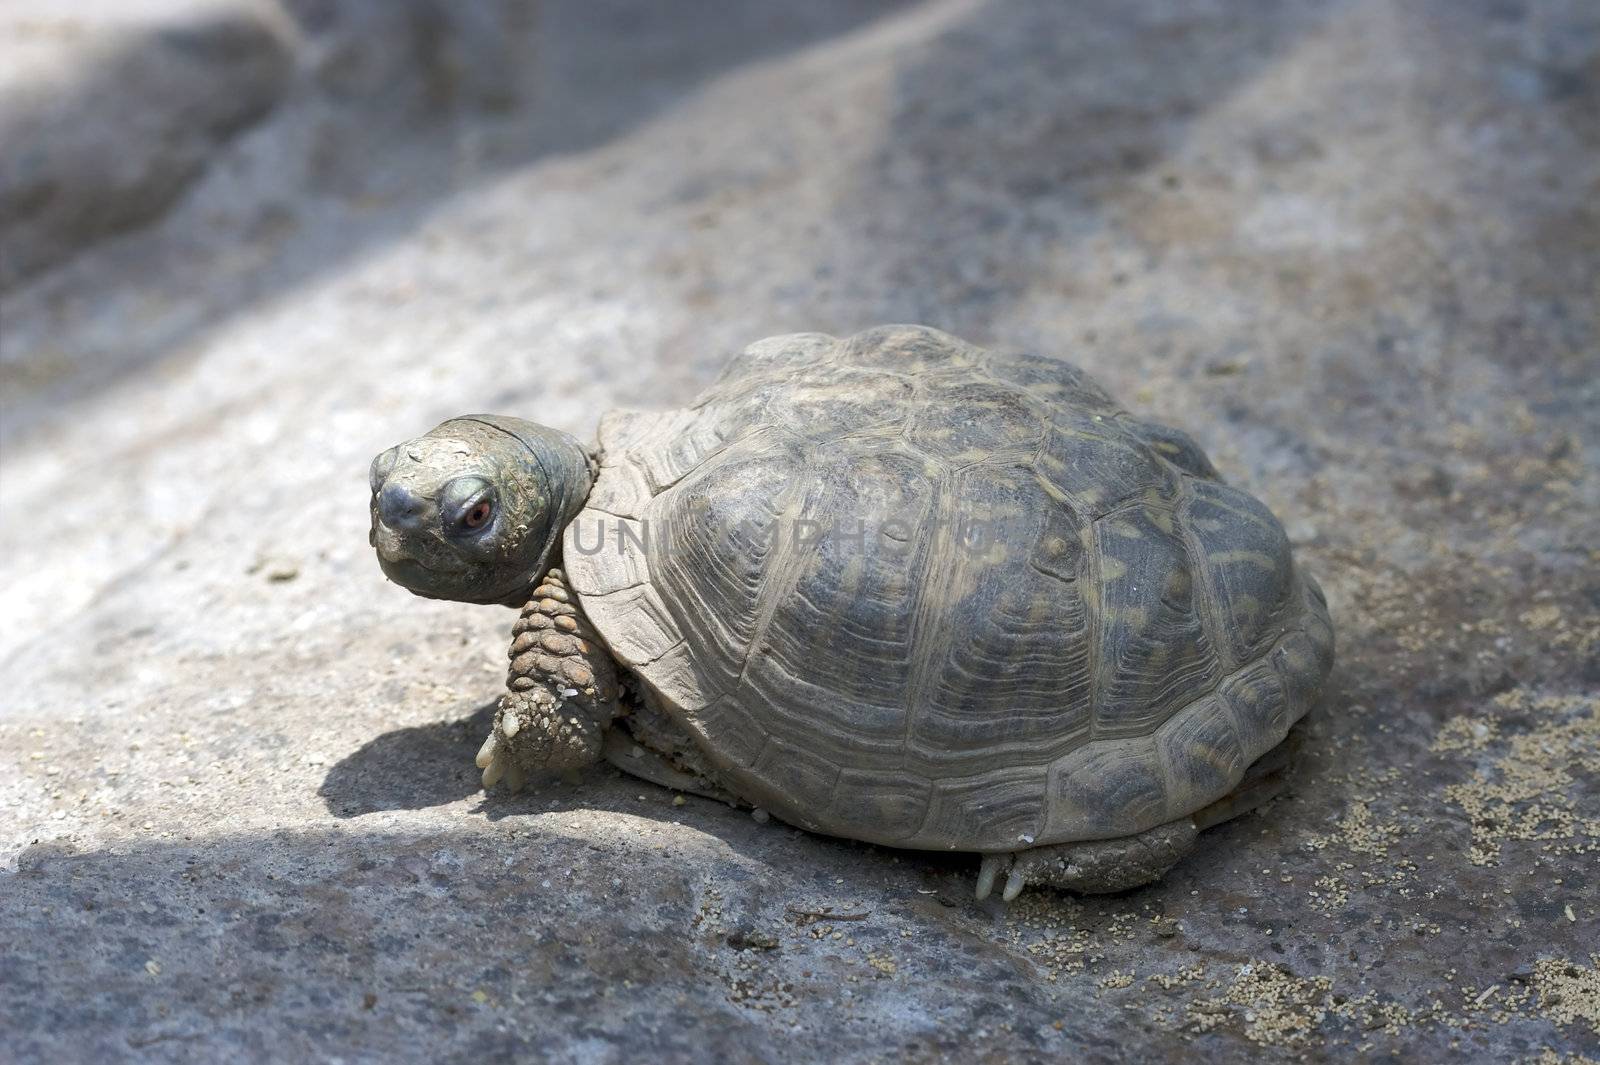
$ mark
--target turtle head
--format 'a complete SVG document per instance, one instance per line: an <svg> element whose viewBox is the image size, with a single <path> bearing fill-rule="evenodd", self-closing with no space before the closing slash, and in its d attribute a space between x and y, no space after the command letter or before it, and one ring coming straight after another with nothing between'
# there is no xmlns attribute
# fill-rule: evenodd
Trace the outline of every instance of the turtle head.
<svg viewBox="0 0 1600 1065"><path fill-rule="evenodd" d="M593 478L589 454L579 442L565 433L519 419L472 414L447 421L426 434L381 452L371 463L370 539L386 576L416 594L431 598L518 606L558 554L561 532L582 508Z"/></svg>

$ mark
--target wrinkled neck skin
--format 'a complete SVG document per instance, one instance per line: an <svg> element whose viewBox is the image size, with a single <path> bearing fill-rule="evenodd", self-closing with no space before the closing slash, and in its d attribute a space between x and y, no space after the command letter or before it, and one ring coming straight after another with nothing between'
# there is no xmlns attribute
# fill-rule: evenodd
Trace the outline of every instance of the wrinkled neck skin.
<svg viewBox="0 0 1600 1065"><path fill-rule="evenodd" d="M513 557L518 566L509 591L487 601L519 609L548 569L559 562L561 540L565 528L583 508L594 481L596 465L593 453L570 434L525 420L491 415L470 415L444 424L458 429L458 423L475 423L501 435L502 493L508 504L507 516L514 514L528 527Z"/></svg>
<svg viewBox="0 0 1600 1065"><path fill-rule="evenodd" d="M412 562L390 563L379 549L388 575L414 593L429 598L520 607L551 564L559 561L562 532L583 508L597 469L591 451L569 434L521 419L492 415L470 415L448 420L428 433L400 446L405 460L397 463L389 479L431 501L441 479L463 472L485 477L495 485L498 495L496 527L478 543L452 543L434 528L404 534L405 552ZM394 536L393 532L379 531L375 520L374 538Z"/></svg>

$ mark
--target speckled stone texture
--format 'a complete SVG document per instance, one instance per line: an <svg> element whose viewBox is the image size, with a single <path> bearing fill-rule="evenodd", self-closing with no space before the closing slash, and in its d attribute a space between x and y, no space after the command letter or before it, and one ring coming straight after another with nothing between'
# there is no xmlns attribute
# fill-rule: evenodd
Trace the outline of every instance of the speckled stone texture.
<svg viewBox="0 0 1600 1065"><path fill-rule="evenodd" d="M15 1061L214 1060L901 1061L1342 1059L1550 1062L1600 1057L1600 231L1600 9L1588 0L1275 0L1247 6L1148 0L717 4L296 2L256 7L293 60L247 116L192 142L176 195L29 265L0 304L0 1057ZM366 543L366 463L375 452L463 410L533 411L587 437L604 408L682 402L754 337L907 320L1076 360L1137 411L1192 432L1223 471L1277 512L1332 602L1341 655L1292 793L1203 837L1201 851L1153 888L1097 900L1029 893L1009 909L969 901L977 863L824 840L601 770L512 797L481 794L472 760L502 686L510 611L417 600L383 582ZM5 47L31 33L92 57L100 23L54 4L0 12Z"/></svg>

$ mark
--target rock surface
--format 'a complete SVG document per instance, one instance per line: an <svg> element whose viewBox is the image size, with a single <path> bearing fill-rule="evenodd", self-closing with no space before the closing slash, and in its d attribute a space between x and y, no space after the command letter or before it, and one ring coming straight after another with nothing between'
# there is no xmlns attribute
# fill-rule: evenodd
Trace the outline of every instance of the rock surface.
<svg viewBox="0 0 1600 1065"><path fill-rule="evenodd" d="M181 196L222 145L269 113L288 86L292 58L282 23L267 4L235 0L173 0L129 5L99 0L73 5L70 13L45 0L17 0L0 17L0 142L8 146L0 165L0 290L11 288L99 240L150 221Z"/></svg>
<svg viewBox="0 0 1600 1065"><path fill-rule="evenodd" d="M1271 1052L1314 1059L1564 1061L1600 1055L1600 418L1600 12L1582 0L1279 0L1250 7L1169 2L718 3L713 5L297 2L251 10L273 30L260 67L218 66L202 120L133 72L114 112L189 147L149 151L152 186L114 226L7 206L6 238L38 243L0 302L0 943L0 1027L13 1060L410 1060L517 1055L563 1061L1192 1060ZM969 901L976 862L824 840L603 771L515 796L479 792L471 760L502 680L508 612L415 600L382 581L365 541L365 465L374 452L462 410L538 411L585 435L606 407L684 401L749 339L803 328L844 332L895 319L925 321L982 343L1044 350L1080 362L1134 409L1183 427L1279 514L1332 600L1341 658L1293 794L1208 835L1201 853L1156 887L1105 900L1031 894L1009 909ZM116 144L65 110L33 134L58 184L101 197L82 161ZM169 41L174 18L209 26L213 6L162 3L128 39Z"/></svg>

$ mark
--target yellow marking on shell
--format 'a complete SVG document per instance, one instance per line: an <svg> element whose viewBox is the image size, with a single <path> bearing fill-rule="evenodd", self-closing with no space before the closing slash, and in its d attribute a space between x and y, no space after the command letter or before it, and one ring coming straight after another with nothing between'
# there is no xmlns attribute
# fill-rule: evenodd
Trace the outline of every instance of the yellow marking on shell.
<svg viewBox="0 0 1600 1065"><path fill-rule="evenodd" d="M1263 552L1242 549L1229 551L1214 552L1206 556L1212 563L1222 565L1242 562L1251 564L1270 571L1275 571L1278 567L1278 560Z"/></svg>
<svg viewBox="0 0 1600 1065"><path fill-rule="evenodd" d="M1123 579L1127 574L1127 566L1121 561L1112 557L1103 557L1101 568L1101 578L1107 581L1113 581Z"/></svg>
<svg viewBox="0 0 1600 1065"><path fill-rule="evenodd" d="M1206 765L1222 774L1230 773L1234 768L1233 759L1226 750L1220 750L1208 744L1201 742L1196 742L1190 746L1188 753L1191 758Z"/></svg>
<svg viewBox="0 0 1600 1065"><path fill-rule="evenodd" d="M1215 495L1207 500L1213 505L1231 515L1263 529L1273 529L1275 522L1269 513L1265 515L1261 512L1247 506L1238 505L1233 497L1226 495Z"/></svg>
<svg viewBox="0 0 1600 1065"><path fill-rule="evenodd" d="M838 575L841 591L848 597L853 599L859 595L865 568L865 558L860 552L852 551L847 562Z"/></svg>
<svg viewBox="0 0 1600 1065"><path fill-rule="evenodd" d="M1037 592L1030 599L1028 613L1029 622L1045 622L1051 620L1054 616L1057 604L1054 598L1041 592Z"/></svg>
<svg viewBox="0 0 1600 1065"><path fill-rule="evenodd" d="M980 558L980 562L993 566L1002 565L1010 556L1010 550L1005 543L996 540Z"/></svg>
<svg viewBox="0 0 1600 1065"><path fill-rule="evenodd" d="M1035 471L1035 478L1039 485L1051 499L1060 504L1070 504L1070 496L1051 482L1041 473Z"/></svg>
<svg viewBox="0 0 1600 1065"><path fill-rule="evenodd" d="M1142 539L1143 535L1139 527L1119 519L1103 523L1103 527L1108 532L1129 539Z"/></svg>
<svg viewBox="0 0 1600 1065"><path fill-rule="evenodd" d="M1107 434L1100 432L1090 432L1070 425L1053 424L1054 431L1067 438L1103 442L1108 439ZM1095 415L1094 420L1098 422L1103 420L1100 415Z"/></svg>

